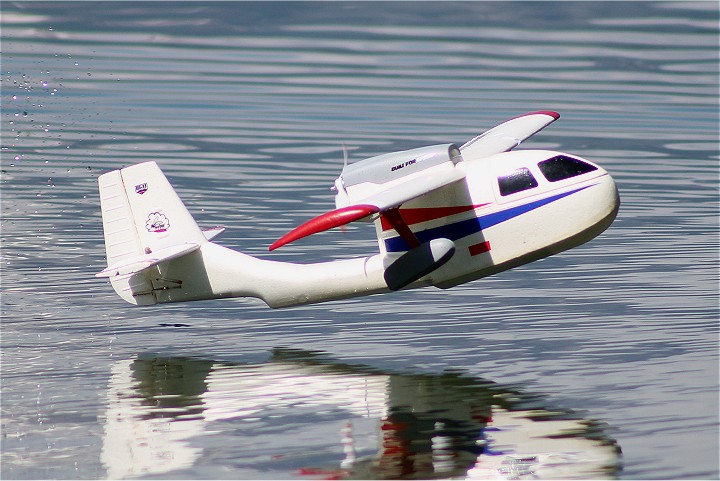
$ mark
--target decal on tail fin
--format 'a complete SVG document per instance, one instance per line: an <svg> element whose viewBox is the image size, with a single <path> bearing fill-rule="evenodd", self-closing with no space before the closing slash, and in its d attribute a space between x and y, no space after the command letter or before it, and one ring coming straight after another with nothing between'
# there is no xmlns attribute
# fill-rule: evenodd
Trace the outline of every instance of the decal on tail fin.
<svg viewBox="0 0 720 481"><path fill-rule="evenodd" d="M195 243L200 243L204 241L205 237L193 218L155 162L147 162L126 168L120 171L126 194L128 198L130 209L144 253L148 248L153 251L188 242Z"/></svg>

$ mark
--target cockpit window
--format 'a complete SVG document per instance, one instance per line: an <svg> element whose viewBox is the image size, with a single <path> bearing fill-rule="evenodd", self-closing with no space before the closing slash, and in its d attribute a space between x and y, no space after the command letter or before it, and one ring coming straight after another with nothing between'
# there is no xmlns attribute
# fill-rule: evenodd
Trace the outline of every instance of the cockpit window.
<svg viewBox="0 0 720 481"><path fill-rule="evenodd" d="M545 177L551 182L555 182L597 170L596 167L577 159L561 155L539 162L538 166Z"/></svg>
<svg viewBox="0 0 720 481"><path fill-rule="evenodd" d="M528 168L520 168L506 175L498 177L499 190L501 195L505 196L533 188L539 185Z"/></svg>

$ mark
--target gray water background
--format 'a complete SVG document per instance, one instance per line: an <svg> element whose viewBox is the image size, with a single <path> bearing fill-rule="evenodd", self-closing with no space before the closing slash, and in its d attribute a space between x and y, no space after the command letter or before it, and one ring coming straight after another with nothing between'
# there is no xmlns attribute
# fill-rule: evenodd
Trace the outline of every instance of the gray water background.
<svg viewBox="0 0 720 481"><path fill-rule="evenodd" d="M2 478L103 478L107 471L100 461L106 393L112 365L150 352L227 362L254 362L275 347L316 349L341 362L362 364L375 369L435 373L450 369L542 394L553 403L608 423L623 452L623 478L718 478L718 7L716 2L404 3L76 3L2 2ZM622 209L610 229L588 244L555 257L447 291L428 289L277 311L254 300L226 300L138 309L122 303L106 282L92 277L105 266L96 181L100 173L145 160L157 160L202 226L226 225L221 244L264 258L306 262L363 255L376 251L372 227L358 226L319 235L269 254L266 247L289 229L333 206L330 185L342 166L342 142L349 147L351 161L386 152L441 142L461 142L508 118L541 108L560 111L561 119L522 147L557 149L590 158L611 171L621 191ZM238 477L232 454L215 460L215 470L175 473L175 477ZM265 443L292 447L292 436L266 434ZM255 473L256 477L293 477L291 470ZM233 432L217 434L231 445Z"/></svg>

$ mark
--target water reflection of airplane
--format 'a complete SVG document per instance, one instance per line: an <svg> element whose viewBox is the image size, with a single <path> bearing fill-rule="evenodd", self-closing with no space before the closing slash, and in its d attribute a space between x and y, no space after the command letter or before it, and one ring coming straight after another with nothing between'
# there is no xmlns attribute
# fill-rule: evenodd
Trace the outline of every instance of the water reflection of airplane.
<svg viewBox="0 0 720 481"><path fill-rule="evenodd" d="M200 436L219 432L215 421L246 420L273 425L275 413L296 410L341 413L334 429L313 430L313 436L329 436L329 452L304 456L269 453L267 469L288 473L308 478L344 478L379 479L461 477L472 479L508 479L613 478L620 470L620 449L603 424L583 418L567 410L543 407L542 399L499 384L454 373L434 374L403 374L380 372L366 367L341 364L304 351L276 350L266 363L240 364L179 357L144 357L115 364L109 386L104 443L102 457L110 479L157 475L192 468L206 453ZM282 435L272 441L279 450L289 441ZM242 432L244 439L258 433ZM310 429L313 422L310 418L305 428Z"/></svg>

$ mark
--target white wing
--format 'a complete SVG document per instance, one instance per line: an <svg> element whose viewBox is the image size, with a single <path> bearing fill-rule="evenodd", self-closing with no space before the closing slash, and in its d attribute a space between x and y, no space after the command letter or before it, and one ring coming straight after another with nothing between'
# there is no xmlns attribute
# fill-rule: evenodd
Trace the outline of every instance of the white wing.
<svg viewBox="0 0 720 481"><path fill-rule="evenodd" d="M541 130L561 116L557 112L549 111L539 111L526 114L507 121L491 129L463 144L460 148L464 161L470 161L514 149L523 141Z"/></svg>

